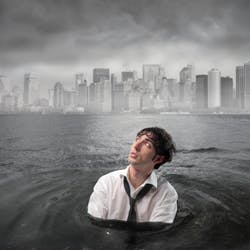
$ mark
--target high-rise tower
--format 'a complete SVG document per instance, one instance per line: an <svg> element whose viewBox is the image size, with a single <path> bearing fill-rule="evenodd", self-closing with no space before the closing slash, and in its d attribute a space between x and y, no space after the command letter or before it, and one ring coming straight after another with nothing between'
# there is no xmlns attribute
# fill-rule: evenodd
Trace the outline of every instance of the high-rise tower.
<svg viewBox="0 0 250 250"><path fill-rule="evenodd" d="M110 79L110 70L107 68L97 68L93 69L93 82L95 83L99 83Z"/></svg>
<svg viewBox="0 0 250 250"><path fill-rule="evenodd" d="M241 109L244 109L245 103L245 91L244 74L244 67L242 66L237 66L236 69L236 98L238 103L238 107Z"/></svg>
<svg viewBox="0 0 250 250"><path fill-rule="evenodd" d="M215 69L211 69L208 73L208 108L216 108L221 106L221 87L220 78L220 74L219 70Z"/></svg>
<svg viewBox="0 0 250 250"><path fill-rule="evenodd" d="M245 108L249 110L250 108L250 62L244 64L244 77L245 93Z"/></svg>
<svg viewBox="0 0 250 250"><path fill-rule="evenodd" d="M143 76L144 88L146 88L150 90L150 91L154 93L156 89L156 85L157 87L159 84L161 73L161 69L160 65L156 64L144 64L143 67Z"/></svg>
<svg viewBox="0 0 250 250"><path fill-rule="evenodd" d="M64 89L62 83L58 82L57 82L54 87L54 108L57 109L62 109L64 106Z"/></svg>
<svg viewBox="0 0 250 250"><path fill-rule="evenodd" d="M230 77L221 77L221 107L227 108L231 108L233 104L233 79Z"/></svg>
<svg viewBox="0 0 250 250"><path fill-rule="evenodd" d="M196 107L199 109L203 109L208 107L208 75L197 75L196 78Z"/></svg>
<svg viewBox="0 0 250 250"><path fill-rule="evenodd" d="M40 96L40 91L39 80L38 75L37 75L33 73L27 73L24 75L24 79L23 98L23 104L26 105L30 105L34 104L39 100Z"/></svg>

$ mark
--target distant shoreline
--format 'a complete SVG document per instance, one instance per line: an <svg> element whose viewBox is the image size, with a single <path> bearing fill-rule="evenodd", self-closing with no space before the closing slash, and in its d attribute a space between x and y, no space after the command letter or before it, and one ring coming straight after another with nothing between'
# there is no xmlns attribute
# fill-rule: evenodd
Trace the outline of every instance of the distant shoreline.
<svg viewBox="0 0 250 250"><path fill-rule="evenodd" d="M242 115L250 115L250 112L241 113L239 112L226 113L222 112L212 112L208 113L198 112L146 112L148 113L140 112L119 112L121 113L111 112L106 113L104 112L96 113L84 112L86 113L69 112L65 113L61 112L50 112L46 113L38 112L0 112L0 116L9 115L42 115L42 116L46 115L50 116L57 115L61 115L65 116L70 115L87 116L91 115L104 116L110 116L114 115L115 116L120 115L129 116L146 115L144 116L151 115L155 115L166 116L170 115L191 116L195 115L202 116L213 116Z"/></svg>

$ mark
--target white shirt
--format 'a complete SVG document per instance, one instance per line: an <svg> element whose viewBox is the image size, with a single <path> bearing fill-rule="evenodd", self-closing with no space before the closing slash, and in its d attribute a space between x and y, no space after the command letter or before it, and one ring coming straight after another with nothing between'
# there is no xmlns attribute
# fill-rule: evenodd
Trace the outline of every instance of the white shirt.
<svg viewBox="0 0 250 250"><path fill-rule="evenodd" d="M99 178L90 197L88 205L88 213L93 216L101 219L116 220L121 220L126 221L127 219L130 207L129 198L125 190L123 180L124 176L128 176L128 166L126 169L114 171ZM157 177L155 171L153 171L143 184L136 189L132 186L128 179L130 190L130 194L132 198L135 198L138 193L143 187L147 183L154 185L150 190L142 199L137 201L135 205L135 208L137 216L137 222L157 222L172 223L175 217L177 210L177 201L178 197L177 193L171 184L167 181L161 183Z"/></svg>

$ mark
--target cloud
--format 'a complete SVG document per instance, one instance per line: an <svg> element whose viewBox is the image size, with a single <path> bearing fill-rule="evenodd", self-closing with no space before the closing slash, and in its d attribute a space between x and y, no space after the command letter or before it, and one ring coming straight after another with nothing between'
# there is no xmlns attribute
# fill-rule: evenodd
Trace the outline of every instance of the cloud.
<svg viewBox="0 0 250 250"><path fill-rule="evenodd" d="M120 66L124 64L135 65L140 65L147 62L162 63L171 68L183 67L185 62L198 61L202 68L208 67L221 58L226 59L235 64L245 62L250 47L249 18L250 2L246 0L212 0L206 1L196 0L113 0L12 0L0 0L0 55L0 69L14 72L15 68L28 68L37 65L43 65L47 68L56 66L70 69L98 65L103 66L107 65Z"/></svg>

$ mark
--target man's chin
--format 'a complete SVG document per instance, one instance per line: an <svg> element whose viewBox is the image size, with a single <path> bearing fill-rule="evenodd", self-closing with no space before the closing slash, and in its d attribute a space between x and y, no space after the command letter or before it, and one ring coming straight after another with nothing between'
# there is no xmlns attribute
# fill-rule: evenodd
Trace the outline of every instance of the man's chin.
<svg viewBox="0 0 250 250"><path fill-rule="evenodd" d="M128 159L129 164L131 165L135 165L136 163L134 160Z"/></svg>
<svg viewBox="0 0 250 250"><path fill-rule="evenodd" d="M128 158L128 162L131 163L136 163L136 159L130 156Z"/></svg>
<svg viewBox="0 0 250 250"><path fill-rule="evenodd" d="M130 160L128 161L131 166L135 167L139 167L143 165L143 164L138 163L136 160Z"/></svg>

